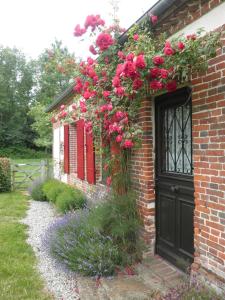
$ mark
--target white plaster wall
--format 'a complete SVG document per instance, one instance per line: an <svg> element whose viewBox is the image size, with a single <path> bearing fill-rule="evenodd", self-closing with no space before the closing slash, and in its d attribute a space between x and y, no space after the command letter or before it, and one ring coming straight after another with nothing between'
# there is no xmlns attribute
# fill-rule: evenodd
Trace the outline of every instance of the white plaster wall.
<svg viewBox="0 0 225 300"><path fill-rule="evenodd" d="M224 24L225 24L225 2L219 5L201 17L173 35L169 38L171 39L178 36L182 34L186 35L195 33L199 28L204 28L205 31L208 32L212 31L218 28Z"/></svg>
<svg viewBox="0 0 225 300"><path fill-rule="evenodd" d="M59 128L55 128L54 130L53 128L53 162L54 166L53 170L54 178L60 179L60 141L59 132L60 134Z"/></svg>

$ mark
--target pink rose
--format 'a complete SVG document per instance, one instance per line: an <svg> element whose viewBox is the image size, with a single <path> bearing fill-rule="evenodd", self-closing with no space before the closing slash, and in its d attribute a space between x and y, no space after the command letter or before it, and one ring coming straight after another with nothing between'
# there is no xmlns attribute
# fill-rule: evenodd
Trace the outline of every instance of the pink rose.
<svg viewBox="0 0 225 300"><path fill-rule="evenodd" d="M167 78L169 74L168 70L164 69L160 69L161 78L166 79Z"/></svg>
<svg viewBox="0 0 225 300"><path fill-rule="evenodd" d="M111 35L107 33L102 32L102 33L99 34L96 40L96 44L102 52L103 51L104 51L108 49L114 42L114 41Z"/></svg>
<svg viewBox="0 0 225 300"><path fill-rule="evenodd" d="M138 34L134 34L133 37L134 41L137 41L139 39L139 35Z"/></svg>
<svg viewBox="0 0 225 300"><path fill-rule="evenodd" d="M173 81L169 81L166 85L166 88L168 92L171 92L176 90L177 86L177 84L175 80L171 80Z"/></svg>
<svg viewBox="0 0 225 300"><path fill-rule="evenodd" d="M114 87L119 87L121 83L120 82L120 78L117 76L115 76L112 81L113 88Z"/></svg>
<svg viewBox="0 0 225 300"><path fill-rule="evenodd" d="M89 51L94 55L98 54L97 53L97 52L92 44L91 46L90 44Z"/></svg>
<svg viewBox="0 0 225 300"><path fill-rule="evenodd" d="M60 110L64 110L65 109L65 105L61 105L60 108Z"/></svg>
<svg viewBox="0 0 225 300"><path fill-rule="evenodd" d="M112 180L111 176L110 176L106 178L106 182L107 186L110 186L112 182Z"/></svg>
<svg viewBox="0 0 225 300"><path fill-rule="evenodd" d="M154 80L150 82L150 88L154 90L159 90L163 88L163 84L159 81L158 80Z"/></svg>
<svg viewBox="0 0 225 300"><path fill-rule="evenodd" d="M131 140L125 140L124 144L123 145L124 148L132 148L134 144Z"/></svg>
<svg viewBox="0 0 225 300"><path fill-rule="evenodd" d="M151 78L157 78L160 74L160 69L158 67L154 67L150 69L150 72Z"/></svg>
<svg viewBox="0 0 225 300"><path fill-rule="evenodd" d="M133 81L133 85L132 86L134 90L136 90L140 89L143 85L143 81L138 78L137 78Z"/></svg>
<svg viewBox="0 0 225 300"><path fill-rule="evenodd" d="M145 55L141 54L137 56L135 60L135 65L137 68L144 69L146 67L145 58L144 60L144 56Z"/></svg>
<svg viewBox="0 0 225 300"><path fill-rule="evenodd" d="M122 140L122 135L117 135L116 140L116 142L120 143Z"/></svg>
<svg viewBox="0 0 225 300"><path fill-rule="evenodd" d="M183 42L179 41L177 45L177 46L179 50L183 50L185 48L185 44Z"/></svg>
<svg viewBox="0 0 225 300"><path fill-rule="evenodd" d="M158 17L154 15L152 15L151 14L150 19L153 25L155 25L157 23L158 19Z"/></svg>
<svg viewBox="0 0 225 300"><path fill-rule="evenodd" d="M158 56L153 57L153 63L156 65L160 65L164 63L164 58L163 57L158 55Z"/></svg>

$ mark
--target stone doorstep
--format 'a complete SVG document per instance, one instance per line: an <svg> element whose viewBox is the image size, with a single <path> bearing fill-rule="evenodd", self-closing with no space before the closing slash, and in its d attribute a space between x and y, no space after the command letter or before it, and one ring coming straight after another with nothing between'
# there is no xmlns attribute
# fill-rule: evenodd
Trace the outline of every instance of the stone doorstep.
<svg viewBox="0 0 225 300"><path fill-rule="evenodd" d="M160 295L165 294L170 288L181 284L184 280L185 274L177 269L173 266L165 261L161 258L156 256L145 258L142 264L138 264L135 269L137 274L132 276L126 275L119 275L115 277L101 279L99 287L96 286L96 281L91 278L78 276L77 279L80 296L80 300L144 300L159 299Z"/></svg>

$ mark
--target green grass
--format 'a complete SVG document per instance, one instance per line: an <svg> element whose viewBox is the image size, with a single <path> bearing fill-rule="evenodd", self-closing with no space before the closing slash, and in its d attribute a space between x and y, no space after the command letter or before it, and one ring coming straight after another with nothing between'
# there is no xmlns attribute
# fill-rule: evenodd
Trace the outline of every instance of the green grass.
<svg viewBox="0 0 225 300"><path fill-rule="evenodd" d="M28 203L27 198L20 193L2 193L0 196L0 300L47 300L52 298L44 292L44 285L36 269L36 260L31 247L26 242L27 237L26 232L27 226L19 223L19 220L25 216Z"/></svg>

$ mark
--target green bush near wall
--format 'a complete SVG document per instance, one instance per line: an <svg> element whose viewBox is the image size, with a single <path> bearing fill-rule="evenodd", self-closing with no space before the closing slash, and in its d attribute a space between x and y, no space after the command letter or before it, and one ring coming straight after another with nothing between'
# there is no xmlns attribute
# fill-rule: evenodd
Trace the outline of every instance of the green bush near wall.
<svg viewBox="0 0 225 300"><path fill-rule="evenodd" d="M83 208L85 204L85 197L83 193L79 190L76 188L55 179L49 179L44 183L42 187L43 193L47 200L54 203L56 207L59 212L66 213L67 211L79 209Z"/></svg>
<svg viewBox="0 0 225 300"><path fill-rule="evenodd" d="M0 157L0 192L7 192L11 190L11 176L10 161L9 159L4 157Z"/></svg>

